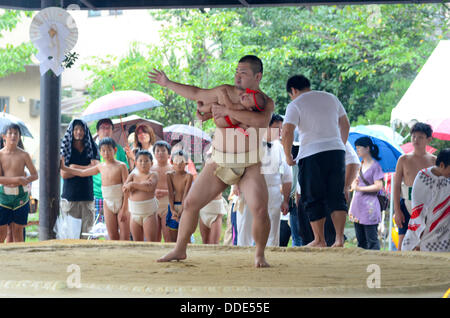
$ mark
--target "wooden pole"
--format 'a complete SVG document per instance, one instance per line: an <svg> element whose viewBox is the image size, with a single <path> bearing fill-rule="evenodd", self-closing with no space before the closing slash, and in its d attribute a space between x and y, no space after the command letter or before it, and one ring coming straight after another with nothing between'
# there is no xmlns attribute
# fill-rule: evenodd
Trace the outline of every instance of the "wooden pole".
<svg viewBox="0 0 450 318"><path fill-rule="evenodd" d="M40 116L40 150L39 193L39 240L47 240L56 238L56 234L53 230L59 211L60 203L60 173L59 166L61 111L60 107L61 101L61 80L60 76L56 76L50 69L40 78L40 97L41 101ZM41 8L54 7L60 7L61 1L57 0L41 0Z"/></svg>

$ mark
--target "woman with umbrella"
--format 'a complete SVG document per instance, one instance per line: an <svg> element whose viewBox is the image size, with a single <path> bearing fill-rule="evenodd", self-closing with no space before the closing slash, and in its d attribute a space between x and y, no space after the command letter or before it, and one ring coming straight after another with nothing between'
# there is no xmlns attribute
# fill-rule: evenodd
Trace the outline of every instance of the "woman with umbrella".
<svg viewBox="0 0 450 318"><path fill-rule="evenodd" d="M133 149L132 151L128 145L125 149L129 162L130 170L134 169L135 157L135 153L140 150L148 150L154 157L152 150L153 145L156 141L156 136L153 130L149 125L145 124L141 124L136 127L134 134L134 138Z"/></svg>
<svg viewBox="0 0 450 318"><path fill-rule="evenodd" d="M356 192L352 200L349 212L349 219L354 222L355 232L358 242L358 247L366 249L371 249L380 250L380 245L378 238L378 225L381 221L381 208L376 194L383 188L383 182L384 174L378 161L382 159L379 156L379 147L373 143L370 137L359 137L355 142L356 149L358 156L362 158L362 162L358 178L353 182L351 190Z"/></svg>

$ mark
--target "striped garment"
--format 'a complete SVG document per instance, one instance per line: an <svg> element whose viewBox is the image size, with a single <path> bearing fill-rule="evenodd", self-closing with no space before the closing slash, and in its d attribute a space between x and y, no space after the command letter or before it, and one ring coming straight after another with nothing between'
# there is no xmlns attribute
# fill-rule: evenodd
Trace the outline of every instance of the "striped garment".
<svg viewBox="0 0 450 318"><path fill-rule="evenodd" d="M406 234L402 244L402 250L412 250L419 246L420 251L427 251L446 252L450 251L450 178L446 178L442 176L438 177L432 173L432 167L419 171L415 179L412 191L412 207L411 216Z"/></svg>

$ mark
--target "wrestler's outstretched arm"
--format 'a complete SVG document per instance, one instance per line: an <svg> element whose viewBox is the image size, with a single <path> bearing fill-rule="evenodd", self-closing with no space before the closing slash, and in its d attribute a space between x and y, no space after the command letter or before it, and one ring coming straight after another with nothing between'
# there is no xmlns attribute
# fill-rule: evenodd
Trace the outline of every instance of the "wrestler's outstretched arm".
<svg viewBox="0 0 450 318"><path fill-rule="evenodd" d="M191 100L197 101L201 101L205 104L209 104L211 103L218 102L218 98L219 90L226 85L222 85L211 89L205 89L190 85L186 85L169 80L164 72L153 68L153 71L148 73L149 75L150 83L154 83L167 88L173 91L177 94Z"/></svg>

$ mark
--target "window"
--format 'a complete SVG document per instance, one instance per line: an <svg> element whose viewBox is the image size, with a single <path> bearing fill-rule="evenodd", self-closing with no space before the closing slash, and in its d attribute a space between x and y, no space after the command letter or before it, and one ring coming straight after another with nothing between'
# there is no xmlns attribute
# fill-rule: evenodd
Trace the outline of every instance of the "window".
<svg viewBox="0 0 450 318"><path fill-rule="evenodd" d="M0 111L2 112L9 113L10 97L0 96Z"/></svg>
<svg viewBox="0 0 450 318"><path fill-rule="evenodd" d="M96 17L101 16L101 11L99 10L88 10L88 17Z"/></svg>
<svg viewBox="0 0 450 318"><path fill-rule="evenodd" d="M122 15L123 13L123 11L121 10L109 10L109 14L110 16L113 15L117 15L115 16L119 15Z"/></svg>

